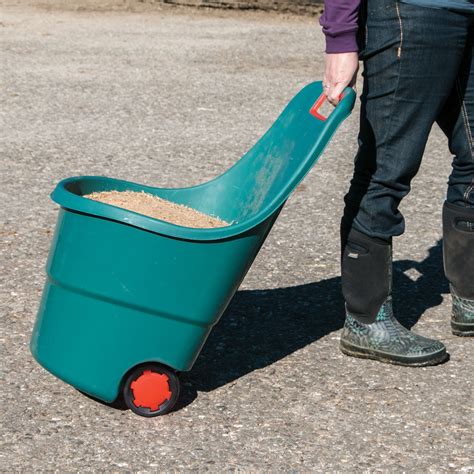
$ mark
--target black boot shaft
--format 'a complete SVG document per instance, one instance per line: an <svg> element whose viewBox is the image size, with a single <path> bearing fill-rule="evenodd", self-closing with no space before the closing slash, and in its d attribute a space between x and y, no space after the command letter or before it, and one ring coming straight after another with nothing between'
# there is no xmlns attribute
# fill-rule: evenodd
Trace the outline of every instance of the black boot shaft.
<svg viewBox="0 0 474 474"><path fill-rule="evenodd" d="M374 322L381 307L391 293L391 270L392 266L391 255L391 243L369 237L352 228L346 239L342 239L342 289L348 313L362 323L369 324Z"/></svg>
<svg viewBox="0 0 474 474"><path fill-rule="evenodd" d="M470 300L474 300L474 208L463 208L449 203L445 203L443 209L443 252L445 273L456 295L462 298Z"/></svg>

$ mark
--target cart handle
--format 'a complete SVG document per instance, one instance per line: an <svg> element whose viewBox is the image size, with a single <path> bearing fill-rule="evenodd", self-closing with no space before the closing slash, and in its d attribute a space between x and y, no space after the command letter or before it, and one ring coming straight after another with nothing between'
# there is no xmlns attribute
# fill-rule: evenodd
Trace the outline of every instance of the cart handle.
<svg viewBox="0 0 474 474"><path fill-rule="evenodd" d="M324 121L326 121L328 117L323 115L319 112L319 108L320 108L327 98L326 94L323 92L318 98L309 111L310 114L319 120ZM343 94L339 94L339 100L340 102L343 98Z"/></svg>

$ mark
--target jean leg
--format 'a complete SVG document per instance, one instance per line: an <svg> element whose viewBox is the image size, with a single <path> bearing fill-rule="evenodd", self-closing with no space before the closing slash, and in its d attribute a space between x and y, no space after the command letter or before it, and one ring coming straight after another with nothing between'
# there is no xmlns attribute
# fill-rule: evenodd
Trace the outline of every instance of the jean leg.
<svg viewBox="0 0 474 474"><path fill-rule="evenodd" d="M361 122L359 138L359 148L355 161L354 174L349 191L345 198L346 206L343 221L343 228L353 228L371 237L388 240L393 236L402 234L404 230L404 219L398 209L400 201L409 192L412 179L418 171L429 133L444 104L449 96L462 60L467 39L469 20L467 16L444 10L431 9L399 3L394 0L367 0L366 43L361 55L364 62L364 86L361 98Z"/></svg>
<svg viewBox="0 0 474 474"><path fill-rule="evenodd" d="M437 121L449 140L449 148L454 157L452 164L452 171L448 183L447 202L460 207L474 208L474 82L474 17L471 21L470 42L466 47L462 63L452 91L437 120Z"/></svg>

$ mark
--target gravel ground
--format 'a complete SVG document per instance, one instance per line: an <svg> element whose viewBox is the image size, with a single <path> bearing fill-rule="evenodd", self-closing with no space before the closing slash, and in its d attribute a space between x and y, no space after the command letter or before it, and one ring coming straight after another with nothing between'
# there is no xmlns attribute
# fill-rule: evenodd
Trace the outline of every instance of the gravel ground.
<svg viewBox="0 0 474 474"><path fill-rule="evenodd" d="M2 444L1 471L148 471L167 470L363 471L474 472L472 425L473 341L451 335L449 324L450 300L442 270L440 213L451 160L443 133L434 128L413 191L403 204L408 230L395 244L395 303L401 321L421 333L443 340L452 356L449 363L433 368L411 369L344 357L337 347L343 316L338 263L338 224L356 145L357 112L344 124L313 171L291 197L233 302L211 335L193 370L183 377L184 393L179 409L166 417L147 419L95 402L47 373L30 356L28 344L45 276L44 266L58 209L47 196L60 178L81 174L102 174L161 186L192 185L221 173L245 152L272 122L285 104L304 84L322 77L323 38L315 19L272 15L164 10L152 13L47 11L17 5L2 8L2 120L0 208L1 235Z"/></svg>

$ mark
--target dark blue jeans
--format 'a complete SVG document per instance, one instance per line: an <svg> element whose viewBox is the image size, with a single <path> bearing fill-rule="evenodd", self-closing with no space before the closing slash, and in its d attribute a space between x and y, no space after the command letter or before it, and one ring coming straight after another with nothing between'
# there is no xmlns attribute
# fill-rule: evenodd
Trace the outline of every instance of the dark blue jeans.
<svg viewBox="0 0 474 474"><path fill-rule="evenodd" d="M361 6L361 58L364 63L364 83L361 101L359 148L355 161L354 174L349 191L345 198L344 227L352 227L369 236L385 240L404 232L404 219L398 209L400 202L410 191L411 181L418 171L431 128L436 121L449 139L449 149L454 158L448 184L447 201L460 207L474 207L474 165L473 146L474 124L474 15L414 6L391 0L368 0Z"/></svg>

